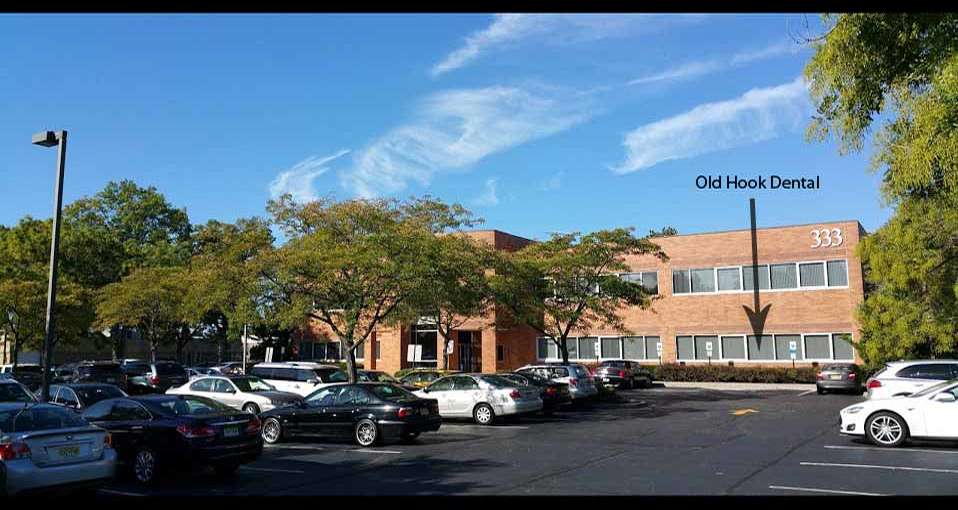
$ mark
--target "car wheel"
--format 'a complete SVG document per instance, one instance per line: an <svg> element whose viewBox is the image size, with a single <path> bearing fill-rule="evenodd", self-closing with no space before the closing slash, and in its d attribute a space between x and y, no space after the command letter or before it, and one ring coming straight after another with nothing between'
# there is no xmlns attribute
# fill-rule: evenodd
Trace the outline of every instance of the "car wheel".
<svg viewBox="0 0 958 510"><path fill-rule="evenodd" d="M150 484L155 481L158 471L158 464L156 454L150 449L144 448L136 451L132 464L132 469L133 475L136 481L142 484Z"/></svg>
<svg viewBox="0 0 958 510"><path fill-rule="evenodd" d="M883 411L874 414L866 420L865 431L867 436L870 441L878 446L887 447L897 447L904 443L908 435L908 430L906 422L897 414Z"/></svg>
<svg viewBox="0 0 958 510"><path fill-rule="evenodd" d="M495 419L495 415L494 411L490 405L484 403L477 405L474 409L473 416L476 423L480 425L491 425Z"/></svg>
<svg viewBox="0 0 958 510"><path fill-rule="evenodd" d="M271 417L265 420L262 426L262 436L265 443L270 444L274 444L280 442L284 437L284 432L282 426L277 418Z"/></svg>
<svg viewBox="0 0 958 510"><path fill-rule="evenodd" d="M817 387L816 389L818 394L821 395L825 394L826 392L826 390L820 387Z"/></svg>
<svg viewBox="0 0 958 510"><path fill-rule="evenodd" d="M362 447L368 447L374 445L377 441L379 437L378 428L373 420L367 419L363 419L358 422L354 431L354 436L357 443Z"/></svg>
<svg viewBox="0 0 958 510"><path fill-rule="evenodd" d="M244 405L242 409L245 412L257 415L260 413L260 409L258 405L251 402Z"/></svg>
<svg viewBox="0 0 958 510"><path fill-rule="evenodd" d="M214 471L218 477L228 477L234 475L241 465L237 464L220 464L214 466Z"/></svg>

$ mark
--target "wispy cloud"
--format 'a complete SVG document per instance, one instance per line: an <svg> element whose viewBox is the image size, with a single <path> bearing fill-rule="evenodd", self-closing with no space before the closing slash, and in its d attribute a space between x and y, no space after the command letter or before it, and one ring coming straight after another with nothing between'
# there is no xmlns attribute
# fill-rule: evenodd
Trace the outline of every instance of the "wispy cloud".
<svg viewBox="0 0 958 510"><path fill-rule="evenodd" d="M269 186L269 191L272 198L276 198L287 193L291 194L294 200L301 202L308 202L317 198L313 185L315 179L329 170L328 164L350 153L349 149L344 149L332 155L324 157L312 156L298 163L288 170L282 172L276 176Z"/></svg>
<svg viewBox="0 0 958 510"><path fill-rule="evenodd" d="M621 14L497 14L489 26L466 37L462 46L447 55L431 69L431 76L436 77L464 66L479 58L484 53L512 45L525 40L539 39L558 44L576 43L635 33L637 29L658 29L667 23L660 22L658 27L644 21L650 18L660 16L652 14L633 15ZM669 16L672 21L693 21L702 17L701 15Z"/></svg>
<svg viewBox="0 0 958 510"><path fill-rule="evenodd" d="M590 102L557 89L541 87L534 91L511 87L488 87L490 88L452 90L434 94L421 103L419 114L410 122L396 128L377 139L355 155L352 167L341 170L340 178L343 185L364 198L399 192L412 180L426 186L435 173L462 170L490 155L524 143L560 132L588 119L591 115Z"/></svg>
<svg viewBox="0 0 958 510"><path fill-rule="evenodd" d="M499 199L497 195L497 178L490 178L485 181L483 192L473 200L474 205L485 206L494 206L499 204Z"/></svg>
<svg viewBox="0 0 958 510"><path fill-rule="evenodd" d="M752 89L741 96L731 100L702 104L684 113L642 126L627 134L623 143L627 150L626 161L611 169L618 174L630 173L669 160L688 158L711 152L763 141L776 137L785 132L799 130L810 112L806 83L799 76L794 81L773 87Z"/></svg>
<svg viewBox="0 0 958 510"><path fill-rule="evenodd" d="M778 57L787 54L794 54L801 50L805 47L793 42L782 42L758 49L743 51L726 58L717 58L684 63L659 72L654 73L629 81L627 85L635 85L676 80L689 79L767 59Z"/></svg>

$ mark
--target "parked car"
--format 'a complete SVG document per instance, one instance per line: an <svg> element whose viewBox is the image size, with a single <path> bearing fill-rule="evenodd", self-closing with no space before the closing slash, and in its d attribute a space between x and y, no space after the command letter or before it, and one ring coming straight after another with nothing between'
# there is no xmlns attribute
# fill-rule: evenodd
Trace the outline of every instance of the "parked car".
<svg viewBox="0 0 958 510"><path fill-rule="evenodd" d="M186 369L189 379L192 380L196 378L204 376L221 375L221 372L215 368L207 367L186 367Z"/></svg>
<svg viewBox="0 0 958 510"><path fill-rule="evenodd" d="M607 360L602 362L595 368L594 378L598 381L605 385L616 387L624 387L630 389L639 386L644 388L652 385L653 379L651 371L636 362L627 360Z"/></svg>
<svg viewBox="0 0 958 510"><path fill-rule="evenodd" d="M362 370L358 370L357 373L358 380L361 382L379 382L393 384L400 386L407 390L412 391L418 390L418 387L408 384L402 383L397 379L385 372L380 371Z"/></svg>
<svg viewBox="0 0 958 510"><path fill-rule="evenodd" d="M108 361L84 361L75 364L71 368L71 374L66 382L75 383L97 383L112 384L122 388L127 388L127 376L123 371L119 363Z"/></svg>
<svg viewBox="0 0 958 510"><path fill-rule="evenodd" d="M141 373L142 367L138 365L131 366L127 375L128 379L127 392L132 395L164 393L170 388L181 386L189 381L186 369L178 363L171 361L159 361L146 365L148 370Z"/></svg>
<svg viewBox="0 0 958 510"><path fill-rule="evenodd" d="M440 378L425 388L414 393L420 397L437 399L440 415L444 418L471 418L480 425L492 425L497 417L533 413L543 410L543 402L536 387L522 385L497 375L481 374L458 374Z"/></svg>
<svg viewBox="0 0 958 510"><path fill-rule="evenodd" d="M958 436L958 378L934 384L907 396L892 398L867 400L844 408L840 412L840 432L847 435L863 436L879 447L898 447L911 438L957 440Z"/></svg>
<svg viewBox="0 0 958 510"><path fill-rule="evenodd" d="M68 383L51 385L49 392L51 403L73 409L79 412L100 401L112 398L127 397L127 393L115 385L96 383Z"/></svg>
<svg viewBox="0 0 958 510"><path fill-rule="evenodd" d="M62 407L38 402L27 406L21 403L0 403L0 493L12 495L64 486L98 486L112 479L115 473L116 453L111 446L109 433L88 423L75 413Z"/></svg>
<svg viewBox="0 0 958 510"><path fill-rule="evenodd" d="M71 381L74 373L74 369L69 366L63 365L54 367L53 376L50 383L67 383Z"/></svg>
<svg viewBox="0 0 958 510"><path fill-rule="evenodd" d="M217 370L222 374L227 375L244 375L245 371L241 362L228 362L226 363L219 364L213 367Z"/></svg>
<svg viewBox="0 0 958 510"><path fill-rule="evenodd" d="M258 377L252 376L203 376L179 387L167 390L166 394L177 395L195 395L210 398L235 409L243 410L254 415L278 407L297 404L303 401L303 397L294 393L279 391Z"/></svg>
<svg viewBox="0 0 958 510"><path fill-rule="evenodd" d="M424 388L440 378L445 376L459 373L459 371L435 369L415 369L399 378L400 383L406 386L412 386L420 389Z"/></svg>
<svg viewBox="0 0 958 510"><path fill-rule="evenodd" d="M822 394L832 391L841 391L850 392L857 395L861 395L864 390L862 373L862 369L856 363L829 363L822 366L816 377L816 387L818 394Z"/></svg>
<svg viewBox="0 0 958 510"><path fill-rule="evenodd" d="M81 414L91 423L107 430L114 436L113 445L121 462L129 469L137 482L147 484L154 482L159 474L176 470L194 469L212 466L219 476L232 474L243 464L255 461L262 453L261 421L257 417L231 408L206 397L190 395L149 395L105 400L93 405Z"/></svg>
<svg viewBox="0 0 958 510"><path fill-rule="evenodd" d="M37 364L18 364L15 371L13 368L13 364L0 366L0 373L8 374L22 384L32 391L34 391L42 385L42 367Z"/></svg>
<svg viewBox="0 0 958 510"><path fill-rule="evenodd" d="M866 383L867 393L867 399L878 399L911 394L941 381L958 378L958 360L913 360L911 361L902 361L890 362L881 370L870 377Z"/></svg>
<svg viewBox="0 0 958 510"><path fill-rule="evenodd" d="M13 378L0 378L0 403L22 403L37 402L35 395L25 386Z"/></svg>
<svg viewBox="0 0 958 510"><path fill-rule="evenodd" d="M572 398L567 384L552 381L528 372L524 373L508 372L496 374L501 376L517 383L538 388L540 392L540 397L543 402L543 413L548 415L564 406L572 403Z"/></svg>
<svg viewBox="0 0 958 510"><path fill-rule="evenodd" d="M516 370L517 373L531 373L547 379L568 384L573 401L581 401L597 395L598 391L594 378L584 365L572 363L566 365L555 363L548 364L528 365Z"/></svg>
<svg viewBox="0 0 958 510"><path fill-rule="evenodd" d="M422 398L394 384L361 382L363 383L335 385L320 389L307 397L304 403L294 406L278 408L262 413L264 442L271 444L276 443L292 435L303 434L337 437L350 437L360 446L365 447L395 439L412 440L424 432L439 430L442 420L437 400L429 398Z"/></svg>
<svg viewBox="0 0 958 510"><path fill-rule="evenodd" d="M260 378L279 390L298 394L305 397L317 390L332 384L336 384L348 382L348 376L339 367L309 362L276 362L256 364L251 370L249 374Z"/></svg>

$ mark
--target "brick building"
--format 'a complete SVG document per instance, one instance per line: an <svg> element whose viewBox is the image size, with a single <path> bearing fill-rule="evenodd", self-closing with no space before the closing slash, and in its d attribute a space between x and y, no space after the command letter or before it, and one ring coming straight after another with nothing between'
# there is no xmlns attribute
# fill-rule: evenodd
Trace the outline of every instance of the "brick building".
<svg viewBox="0 0 958 510"><path fill-rule="evenodd" d="M753 306L751 235L749 229L654 238L670 258L664 262L652 256L634 256L627 259L630 271L619 276L642 283L657 296L648 310L633 308L623 310L628 333L601 328L574 332L569 344L570 359L586 362L618 358L632 359L650 363L668 362L736 364L804 365L832 360L861 360L852 345L860 338L854 311L864 298L861 262L855 257L855 248L865 232L857 220L757 229L757 236L761 306L771 305L762 339L755 338L742 305ZM449 367L462 370L490 372L513 369L535 361L559 359L555 344L527 327L496 327L495 311L484 317L471 319L455 333ZM434 327L423 321L417 324L377 331L373 348L364 345L361 361L366 368L393 372L408 367L441 365L441 340ZM338 343L318 327L302 333L297 350L302 359L339 359ZM515 250L533 241L494 230L471 232L473 236L504 250Z"/></svg>

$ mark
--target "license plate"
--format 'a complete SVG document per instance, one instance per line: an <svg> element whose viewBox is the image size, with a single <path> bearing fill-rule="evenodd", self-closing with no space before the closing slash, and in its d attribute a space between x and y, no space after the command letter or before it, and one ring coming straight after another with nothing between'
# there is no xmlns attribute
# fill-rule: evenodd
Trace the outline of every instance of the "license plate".
<svg viewBox="0 0 958 510"><path fill-rule="evenodd" d="M421 408L419 412L420 412L421 415L426 416L430 414L429 409L427 408Z"/></svg>
<svg viewBox="0 0 958 510"><path fill-rule="evenodd" d="M607 377L603 377L602 380L604 382L608 382L611 380Z"/></svg>
<svg viewBox="0 0 958 510"><path fill-rule="evenodd" d="M235 437L239 436L239 427L237 426L226 426L228 427L224 427L224 437Z"/></svg>
<svg viewBox="0 0 958 510"><path fill-rule="evenodd" d="M80 451L81 451L79 446L66 446L57 448L57 453L60 458L74 458L80 455Z"/></svg>
<svg viewBox="0 0 958 510"><path fill-rule="evenodd" d="M829 376L831 380L839 380L843 377L841 375L837 374L833 374Z"/></svg>

